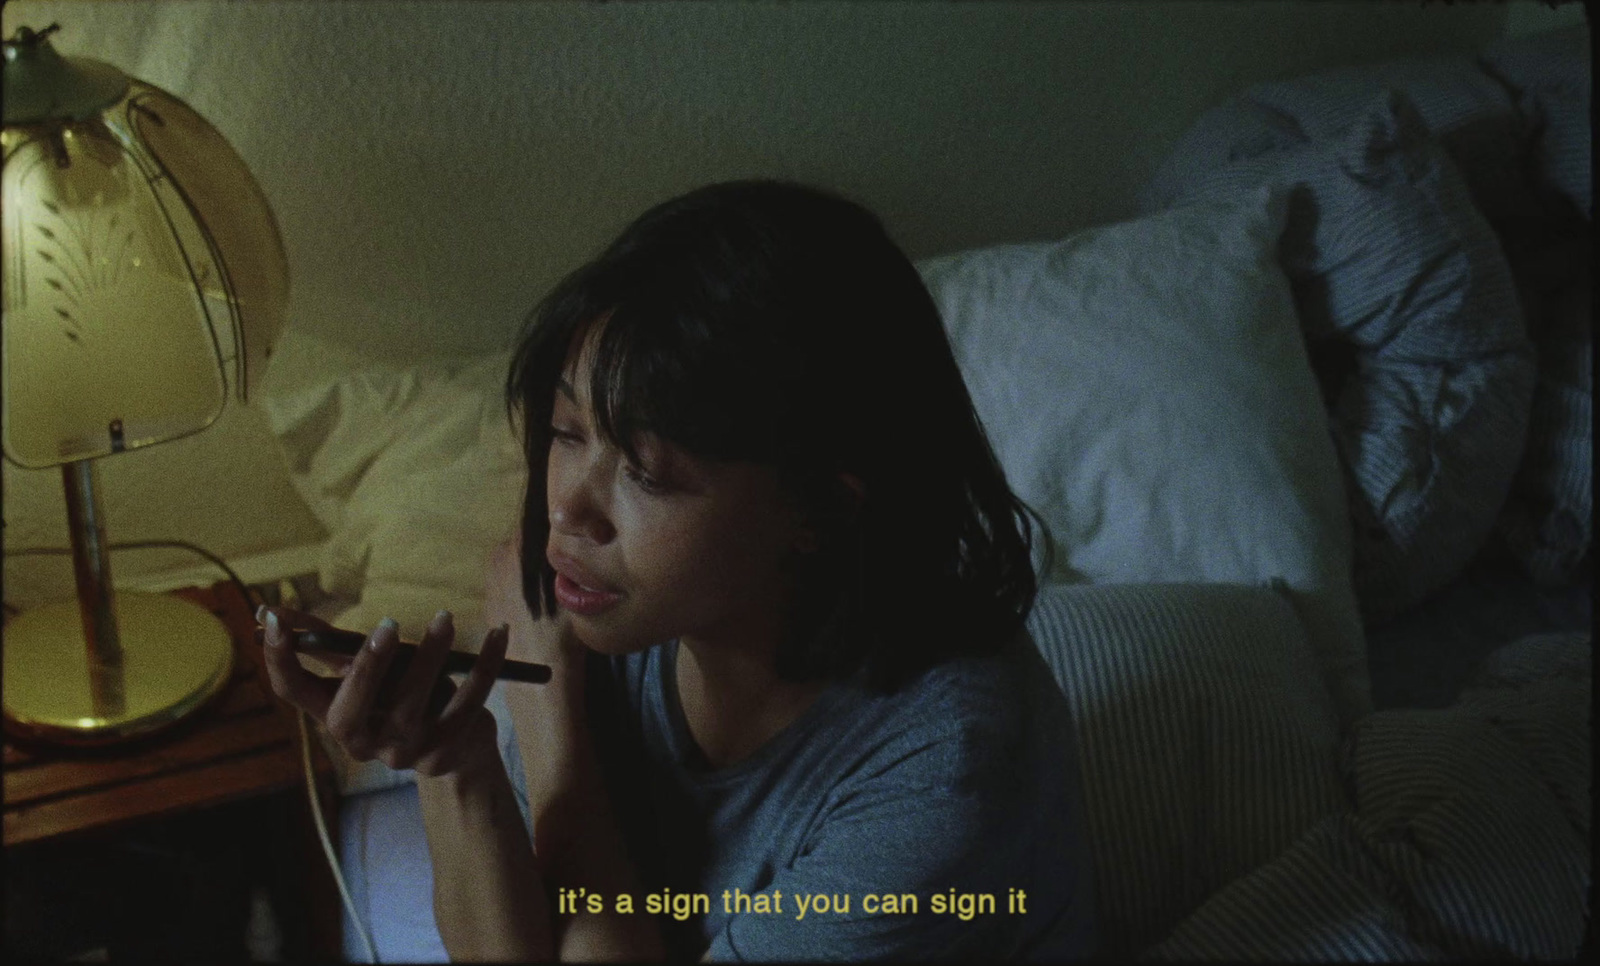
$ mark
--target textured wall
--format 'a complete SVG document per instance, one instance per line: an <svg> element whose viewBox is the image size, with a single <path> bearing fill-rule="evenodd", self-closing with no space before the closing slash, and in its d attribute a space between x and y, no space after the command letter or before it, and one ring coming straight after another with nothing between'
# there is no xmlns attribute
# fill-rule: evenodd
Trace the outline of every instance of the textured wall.
<svg viewBox="0 0 1600 966"><path fill-rule="evenodd" d="M292 338L275 361L269 385L283 388L343 365L442 360L504 345L538 296L648 205L709 180L762 174L808 180L847 192L875 208L914 257L996 241L1040 239L1126 215L1132 194L1184 127L1206 107L1245 84L1334 65L1477 48L1503 32L1507 14L1499 5L1331 3L771 3L50 3L19 0L4 7L4 31L61 21L60 50L106 60L182 96L223 131L255 171L276 211L292 263ZM319 539L318 527L291 494L256 412L237 409L199 437L104 462L102 474L114 540L178 535L232 556ZM65 541L57 476L5 468L7 547ZM32 564L7 563L12 584ZM129 559L128 572L167 564Z"/></svg>

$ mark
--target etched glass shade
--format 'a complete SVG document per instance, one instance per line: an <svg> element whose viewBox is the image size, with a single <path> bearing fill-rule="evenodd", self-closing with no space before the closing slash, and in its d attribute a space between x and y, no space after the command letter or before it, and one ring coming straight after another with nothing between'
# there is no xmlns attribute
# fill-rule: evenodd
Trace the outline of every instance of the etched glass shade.
<svg viewBox="0 0 1600 966"><path fill-rule="evenodd" d="M132 79L117 100L91 114L14 122L9 109L3 136L4 317L3 322L4 454L18 465L35 468L108 455L198 432L219 417L229 391L246 398L283 323L288 293L287 262L270 208L242 160L219 133L175 96Z"/></svg>

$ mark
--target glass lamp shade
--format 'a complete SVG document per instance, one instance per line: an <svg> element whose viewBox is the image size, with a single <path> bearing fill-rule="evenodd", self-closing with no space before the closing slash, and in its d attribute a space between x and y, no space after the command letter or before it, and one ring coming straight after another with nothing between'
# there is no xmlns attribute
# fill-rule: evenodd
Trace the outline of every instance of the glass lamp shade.
<svg viewBox="0 0 1600 966"><path fill-rule="evenodd" d="M219 417L230 391L246 399L283 324L288 295L287 261L270 207L242 160L222 136L184 102L152 85L126 78L123 89L105 79L117 70L99 62L60 58L41 37L20 53L7 43L3 186L4 321L0 375L4 385L3 446L5 456L23 467L38 468L109 455L198 432ZM81 78L73 92L99 84L101 105L66 96L32 96L25 103L55 105L41 110L13 111L12 87L63 86L61 76Z"/></svg>

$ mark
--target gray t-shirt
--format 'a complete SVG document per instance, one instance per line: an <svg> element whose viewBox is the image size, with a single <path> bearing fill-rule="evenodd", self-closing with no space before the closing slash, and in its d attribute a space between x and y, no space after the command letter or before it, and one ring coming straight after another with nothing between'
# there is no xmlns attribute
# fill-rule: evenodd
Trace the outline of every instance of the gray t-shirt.
<svg viewBox="0 0 1600 966"><path fill-rule="evenodd" d="M687 729L675 683L676 641L623 657L590 656L590 714L622 833L645 886L636 913L655 895L669 952L674 958L728 960L927 959L957 957L1056 959L1089 955L1093 940L1093 886L1069 711L1053 677L1025 634L993 657L957 659L933 668L889 696L875 695L856 682L833 684L789 726L749 756L726 767L711 769ZM696 893L710 898L691 915Z"/></svg>

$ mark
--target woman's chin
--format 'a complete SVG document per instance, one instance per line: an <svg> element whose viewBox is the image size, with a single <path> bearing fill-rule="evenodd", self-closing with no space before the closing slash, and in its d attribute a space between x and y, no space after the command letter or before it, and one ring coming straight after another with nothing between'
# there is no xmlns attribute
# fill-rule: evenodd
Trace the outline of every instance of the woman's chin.
<svg viewBox="0 0 1600 966"><path fill-rule="evenodd" d="M619 626L620 622L600 618L596 619L574 614L570 616L572 633L582 645L591 651L606 656L621 656L642 651L670 639L672 635L656 635Z"/></svg>

